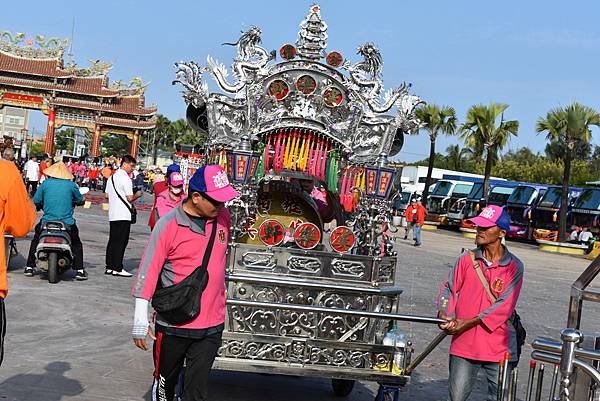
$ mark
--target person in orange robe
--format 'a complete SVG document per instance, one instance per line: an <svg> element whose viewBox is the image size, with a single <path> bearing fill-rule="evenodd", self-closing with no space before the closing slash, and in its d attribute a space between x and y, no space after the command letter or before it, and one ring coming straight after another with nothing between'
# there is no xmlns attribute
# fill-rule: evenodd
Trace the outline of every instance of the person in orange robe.
<svg viewBox="0 0 600 401"><path fill-rule="evenodd" d="M36 217L34 208L16 166L12 162L5 160L0 160L0 199L0 233L13 235L15 237L21 237L26 235L32 228ZM0 241L0 352L0 366L2 362L4 353L4 338L6 326L6 318L4 301L8 293L7 265L5 256L5 241Z"/></svg>

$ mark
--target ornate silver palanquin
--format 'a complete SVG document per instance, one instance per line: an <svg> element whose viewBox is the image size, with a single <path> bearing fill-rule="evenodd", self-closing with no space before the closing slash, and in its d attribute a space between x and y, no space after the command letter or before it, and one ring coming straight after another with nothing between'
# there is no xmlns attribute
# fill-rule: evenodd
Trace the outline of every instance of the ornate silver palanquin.
<svg viewBox="0 0 600 401"><path fill-rule="evenodd" d="M348 379L363 379L402 385L408 377L404 372L391 372L390 363L395 353L404 353L405 368L410 363L411 345L401 348L381 344L394 319L398 320L398 300L402 290L395 286L397 259L390 245L381 240L389 220L389 202L385 199L367 199L362 193L355 211L348 216L348 224L356 233L361 254L342 254L322 246L320 250L232 242L228 256L227 277L228 312L223 340L216 363L216 368ZM245 148L249 140L258 152L265 148L269 133L302 132L327 141L345 163L357 166L386 165L386 155L393 156L401 150L404 134L416 132L420 126L413 109L423 101L409 93L409 83L383 92L381 53L373 44L367 43L357 48L362 61L351 63L335 51L327 54L327 26L321 18L319 6L312 6L308 15L301 25L296 45L285 44L279 53L283 60L276 63L277 52L261 48L261 30L255 26L243 33L235 43L237 54L232 66L233 74L221 63L208 56L205 68L193 61L176 63L177 75L175 82L183 86L183 96L188 106L188 120L193 127L206 133L210 150L235 150L240 144ZM256 182L237 186L244 195L231 205L235 239L243 236L256 211ZM210 93L205 78L207 74L214 79L222 93ZM279 179L267 166L264 180ZM431 322L426 318L403 319Z"/></svg>

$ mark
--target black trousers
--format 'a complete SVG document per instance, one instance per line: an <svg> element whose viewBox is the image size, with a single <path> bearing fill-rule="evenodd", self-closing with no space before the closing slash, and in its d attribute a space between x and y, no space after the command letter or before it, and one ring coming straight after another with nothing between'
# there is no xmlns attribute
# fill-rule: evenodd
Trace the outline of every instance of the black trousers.
<svg viewBox="0 0 600 401"><path fill-rule="evenodd" d="M186 401L208 401L208 376L221 343L222 331L218 332L199 339L174 336L159 331L153 347L155 369L152 400L161 401L174 401L175 388L185 360L186 362L184 378L182 399Z"/></svg>
<svg viewBox="0 0 600 401"><path fill-rule="evenodd" d="M109 221L110 225L109 238L106 251L106 268L115 271L119 272L123 270L123 260L125 252L129 239L131 223L130 221Z"/></svg>
<svg viewBox="0 0 600 401"><path fill-rule="evenodd" d="M39 181L29 181L28 179L26 186L27 192L31 194L31 196L34 196L37 190L38 182ZM30 188L31 186L31 190L30 192Z"/></svg>
<svg viewBox="0 0 600 401"><path fill-rule="evenodd" d="M0 298L0 364L1 366L4 356L4 339L6 331L6 321L5 302L3 298Z"/></svg>
<svg viewBox="0 0 600 401"><path fill-rule="evenodd" d="M77 224L65 226L71 238L71 248L74 258L72 268L75 270L79 270L83 269L83 247L80 239ZM35 227L34 236L31 242L26 266L31 267L36 267L36 249L38 245L42 229L42 222L40 221Z"/></svg>

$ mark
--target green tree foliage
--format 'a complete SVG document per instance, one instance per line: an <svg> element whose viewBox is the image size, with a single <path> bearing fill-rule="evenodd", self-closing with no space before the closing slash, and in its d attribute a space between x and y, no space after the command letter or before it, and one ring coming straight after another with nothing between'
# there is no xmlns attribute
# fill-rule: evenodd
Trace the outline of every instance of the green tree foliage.
<svg viewBox="0 0 600 401"><path fill-rule="evenodd" d="M123 135L115 134L108 133L102 137L102 142L101 146L102 150L102 156L109 157L113 156L115 157L119 157L129 153L131 144L131 140L127 136Z"/></svg>
<svg viewBox="0 0 600 401"><path fill-rule="evenodd" d="M511 135L517 135L519 125L518 121L514 120L504 121L504 112L510 106L503 104L490 102L488 106L481 104L472 106L467 112L466 119L460 129L462 138L467 146L477 152L483 148L485 158L484 183L484 195L487 202L491 169L499 150L506 146ZM501 119L498 124L497 119Z"/></svg>
<svg viewBox="0 0 600 401"><path fill-rule="evenodd" d="M74 128L69 127L56 131L55 136L55 146L57 150L65 150L69 156L73 154L74 139L76 134Z"/></svg>
<svg viewBox="0 0 600 401"><path fill-rule="evenodd" d="M552 142L557 142L564 145L564 158L563 156L564 165L562 187L561 207L559 215L559 225L558 240L562 242L566 241L567 229L567 224L568 188L570 184L572 161L575 156L575 149L577 144L582 143L589 143L592 137L591 130L592 126L600 127L600 115L596 110L575 102L566 107L558 107L548 112L545 118L539 118L536 125L536 131L539 133L545 133L548 140ZM575 159L578 163L582 160Z"/></svg>
<svg viewBox="0 0 600 401"><path fill-rule="evenodd" d="M504 178L515 181L558 185L562 184L563 168L563 160L553 160L543 155L534 153L528 148L524 147L504 154L492 168L491 176ZM461 149L460 161L456 162L456 149L459 145L451 145L446 150L446 155L436 153L433 167L478 174L482 174L484 170L484 162L471 159L471 153L466 149ZM572 162L572 173L570 181L571 185L581 187L587 182L594 181L600 179L600 146L597 146L597 152L595 151L590 160L576 160ZM411 164L425 166L428 162L428 158Z"/></svg>
<svg viewBox="0 0 600 401"><path fill-rule="evenodd" d="M44 152L45 146L43 142L33 142L28 152L29 155L42 155Z"/></svg>
<svg viewBox="0 0 600 401"><path fill-rule="evenodd" d="M565 143L560 139L558 140L552 140L546 145L545 149L545 153L547 157L553 160L564 160L565 154ZM573 159L580 160L590 160L592 153L592 146L589 142L583 141L577 141L573 149Z"/></svg>
<svg viewBox="0 0 600 401"><path fill-rule="evenodd" d="M428 165L428 171L426 179L425 186L423 193L423 199L427 199L431 183L431 179L434 162L435 148L436 141L438 134L443 133L447 135L452 135L456 132L457 122L455 110L451 107L445 106L440 107L434 104L425 104L415 111L416 116L420 121L424 130L428 132L430 140L430 155Z"/></svg>

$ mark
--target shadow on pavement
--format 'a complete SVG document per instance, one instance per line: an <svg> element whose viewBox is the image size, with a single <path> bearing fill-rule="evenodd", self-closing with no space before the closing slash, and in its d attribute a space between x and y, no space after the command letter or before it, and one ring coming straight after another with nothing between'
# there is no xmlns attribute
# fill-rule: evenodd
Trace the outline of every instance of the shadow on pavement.
<svg viewBox="0 0 600 401"><path fill-rule="evenodd" d="M12 401L60 401L65 397L72 397L80 394L85 390L79 381L65 377L64 374L71 369L71 365L66 362L52 362L45 367L46 372L42 374L19 374L9 378L0 384L0 396L3 400Z"/></svg>
<svg viewBox="0 0 600 401"><path fill-rule="evenodd" d="M357 382L351 394L345 398L341 398L334 395L329 379L263 374L213 370L210 375L209 388L209 400L241 401L270 400L303 401L307 400L322 401L344 400L351 401L359 400L368 401L375 399L374 393L362 383ZM144 396L143 401L152 401L152 385Z"/></svg>

